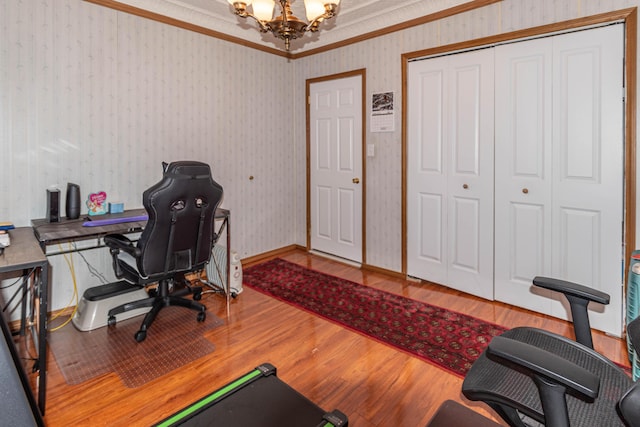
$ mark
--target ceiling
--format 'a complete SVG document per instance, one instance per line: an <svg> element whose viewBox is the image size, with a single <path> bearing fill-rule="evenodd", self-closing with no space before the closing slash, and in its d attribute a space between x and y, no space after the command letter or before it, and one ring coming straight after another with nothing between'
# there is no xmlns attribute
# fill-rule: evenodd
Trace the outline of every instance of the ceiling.
<svg viewBox="0 0 640 427"><path fill-rule="evenodd" d="M337 16L321 24L319 32L306 34L303 38L291 42L292 54L322 47L431 14L459 5L474 2L469 0L341 0ZM284 50L284 42L275 38L272 34L260 33L254 20L238 18L233 12L233 7L225 0L119 0L118 2L231 36L243 40L270 48ZM305 19L304 4L303 0L292 0L292 13L299 18Z"/></svg>

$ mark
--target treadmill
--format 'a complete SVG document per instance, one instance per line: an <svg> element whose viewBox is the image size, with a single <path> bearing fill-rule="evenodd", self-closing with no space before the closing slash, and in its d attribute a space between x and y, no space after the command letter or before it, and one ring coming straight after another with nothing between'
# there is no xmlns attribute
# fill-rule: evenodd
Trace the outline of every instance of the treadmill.
<svg viewBox="0 0 640 427"><path fill-rule="evenodd" d="M275 367L267 362L226 385L156 424L157 427L184 426L188 427L213 426L238 427L348 427L348 417L338 410L326 412L277 377Z"/></svg>

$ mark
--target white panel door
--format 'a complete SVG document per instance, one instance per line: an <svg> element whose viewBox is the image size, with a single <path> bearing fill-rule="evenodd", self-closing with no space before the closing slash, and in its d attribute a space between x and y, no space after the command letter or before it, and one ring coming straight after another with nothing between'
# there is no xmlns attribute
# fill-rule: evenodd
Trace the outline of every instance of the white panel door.
<svg viewBox="0 0 640 427"><path fill-rule="evenodd" d="M539 296L540 291L531 289L530 279L537 274L572 280L595 287L611 295L611 303L605 307L592 307L591 319L594 327L618 335L622 332L623 174L623 25L605 27L562 35L544 40L529 41L496 48L497 70L504 69L506 73L495 78L505 83L497 87L496 98L498 123L496 135L496 222L503 225L500 236L496 232L496 298L559 317L567 317L567 309L561 297Z"/></svg>
<svg viewBox="0 0 640 427"><path fill-rule="evenodd" d="M448 239L447 216L448 210L447 161L445 157L448 122L448 57L408 63L408 120L407 124L408 142L407 168L407 274L442 284L448 284Z"/></svg>
<svg viewBox="0 0 640 427"><path fill-rule="evenodd" d="M495 299L541 312L550 312L551 293L540 289L532 289L532 279L537 275L551 275L552 237L551 219L552 171L552 37L496 47L496 78L501 84L496 85L495 176Z"/></svg>
<svg viewBox="0 0 640 427"><path fill-rule="evenodd" d="M355 76L346 78L310 84L310 149L311 249L316 250L357 262L362 262L362 151L362 76Z"/></svg>
<svg viewBox="0 0 640 427"><path fill-rule="evenodd" d="M408 73L409 89L408 112L407 231L407 271L409 275L449 286L459 290L493 300L493 53L491 49L478 51L410 63Z"/></svg>
<svg viewBox="0 0 640 427"><path fill-rule="evenodd" d="M450 110L449 137L447 145L449 210L448 214L449 252L448 282L456 289L488 299L493 299L493 244L494 232L493 228L494 204L493 200L494 162L494 57L492 48L450 56Z"/></svg>
<svg viewBox="0 0 640 427"><path fill-rule="evenodd" d="M584 283L611 294L611 301L607 307L594 308L591 318L594 327L619 335L622 331L622 285L624 161L624 107L623 103L624 27L619 25L559 36L554 39L554 101L553 154L554 159L553 194L553 235L552 246L556 252L552 256L552 271L555 276ZM566 311L555 303L552 314L558 315Z"/></svg>

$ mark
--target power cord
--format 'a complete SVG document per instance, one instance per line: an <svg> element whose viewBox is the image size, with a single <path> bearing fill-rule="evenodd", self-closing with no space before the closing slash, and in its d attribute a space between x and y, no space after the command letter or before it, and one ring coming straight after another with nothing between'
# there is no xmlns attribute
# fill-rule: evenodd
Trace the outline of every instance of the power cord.
<svg viewBox="0 0 640 427"><path fill-rule="evenodd" d="M75 300L74 307L68 319L66 320L60 325L54 328L49 329L49 331L54 332L60 329L68 324L73 318L77 311L78 305L78 294L76 277L74 264L73 261L72 253L64 253L63 256L69 268L71 274L73 285L73 293L71 299L67 305L54 316L50 320L50 322L56 319L65 313L67 309L71 307ZM62 248L60 244L57 245L62 252ZM70 249L72 244L69 244Z"/></svg>
<svg viewBox="0 0 640 427"><path fill-rule="evenodd" d="M26 275L18 278L13 282L9 285L0 287L2 290L10 288L29 277L35 272L35 268L32 268ZM9 300L2 309L2 312L7 312L7 310L20 292L23 288L18 288L14 293ZM11 313L18 308L20 303L24 300L28 292L22 292L22 297L17 301L17 305L10 310L9 309L9 313Z"/></svg>
<svg viewBox="0 0 640 427"><path fill-rule="evenodd" d="M20 277L15 280L15 281L8 285L4 286L0 286L0 288L1 290L8 289L14 286L18 283L24 278ZM32 275L35 269L32 268L30 272L26 275L28 277Z"/></svg>
<svg viewBox="0 0 640 427"><path fill-rule="evenodd" d="M109 283L102 273L99 272L96 268L91 265L81 251L79 251L78 252L76 243L74 241L73 246L73 247L76 252L82 258L86 265L91 275L99 279L102 284L106 284Z"/></svg>

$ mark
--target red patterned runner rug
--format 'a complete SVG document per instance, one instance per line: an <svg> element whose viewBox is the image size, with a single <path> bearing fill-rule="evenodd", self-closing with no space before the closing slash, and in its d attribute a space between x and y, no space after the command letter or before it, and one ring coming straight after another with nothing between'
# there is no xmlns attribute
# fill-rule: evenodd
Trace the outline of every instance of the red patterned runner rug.
<svg viewBox="0 0 640 427"><path fill-rule="evenodd" d="M274 259L246 269L243 273L243 283L256 290L310 312L393 347L463 377L491 339L508 329L503 327L463 314L376 289L309 269L282 259Z"/></svg>

